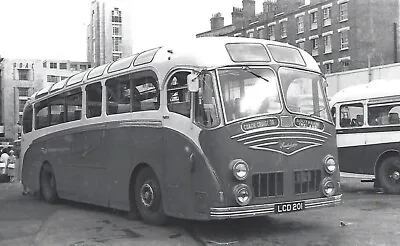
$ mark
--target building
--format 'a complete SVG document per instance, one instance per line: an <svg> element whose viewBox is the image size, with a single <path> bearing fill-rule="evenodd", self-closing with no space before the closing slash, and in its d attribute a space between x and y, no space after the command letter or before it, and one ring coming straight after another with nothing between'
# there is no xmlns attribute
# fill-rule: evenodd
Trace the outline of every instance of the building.
<svg viewBox="0 0 400 246"><path fill-rule="evenodd" d="M127 2L117 1L94 0L91 4L91 19L87 29L87 59L93 66L97 66L114 61L120 58L132 55L132 39L130 23L131 23L128 12Z"/></svg>
<svg viewBox="0 0 400 246"><path fill-rule="evenodd" d="M241 8L234 7L232 13L232 25L224 26L224 18L219 14L213 15L211 19L211 30L196 35L197 37L212 36L235 36L259 38L274 40L291 44L306 50L320 63L321 70L326 73L338 72L399 62L399 43L398 25L400 18L400 0L382 0L378 1L370 0L267 0L263 2L263 13L255 14L255 0L243 0Z"/></svg>
<svg viewBox="0 0 400 246"><path fill-rule="evenodd" d="M58 61L52 60L24 59L11 59L3 58L0 63L0 138L13 139L17 139L20 132L20 124L24 106L29 96L38 90L68 77L81 71L87 70L90 66L87 62L75 62L66 60Z"/></svg>

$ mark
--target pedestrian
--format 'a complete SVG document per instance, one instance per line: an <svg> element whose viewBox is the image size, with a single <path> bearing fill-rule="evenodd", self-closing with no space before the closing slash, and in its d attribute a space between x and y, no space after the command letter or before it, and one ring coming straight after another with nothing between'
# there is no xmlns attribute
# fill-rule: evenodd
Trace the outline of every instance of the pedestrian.
<svg viewBox="0 0 400 246"><path fill-rule="evenodd" d="M1 171L0 175L1 179L1 182L5 182L3 181L9 182L9 178L7 174L7 170L9 162L8 148L4 148L0 157L0 167Z"/></svg>
<svg viewBox="0 0 400 246"><path fill-rule="evenodd" d="M16 170L16 156L14 154L14 150L11 149L9 152L9 158L8 173L11 178L11 182L14 182L15 178Z"/></svg>

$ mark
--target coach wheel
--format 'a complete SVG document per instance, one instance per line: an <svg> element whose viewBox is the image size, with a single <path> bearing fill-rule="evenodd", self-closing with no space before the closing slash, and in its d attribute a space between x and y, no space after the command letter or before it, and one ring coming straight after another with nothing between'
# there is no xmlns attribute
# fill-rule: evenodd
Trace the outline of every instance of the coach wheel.
<svg viewBox="0 0 400 246"><path fill-rule="evenodd" d="M50 165L45 164L42 168L40 176L40 181L41 195L44 200L49 203L54 203L57 199L58 197L56 187L56 183L55 176L52 169Z"/></svg>
<svg viewBox="0 0 400 246"><path fill-rule="evenodd" d="M390 193L400 193L400 158L395 156L393 156L385 159L380 166L378 175L379 177L379 182L385 192Z"/></svg>
<svg viewBox="0 0 400 246"><path fill-rule="evenodd" d="M166 222L167 218L163 210L161 193L160 186L159 182L155 174L151 168L145 168L139 171L135 184L135 200L138 211L144 222L154 225L161 225Z"/></svg>

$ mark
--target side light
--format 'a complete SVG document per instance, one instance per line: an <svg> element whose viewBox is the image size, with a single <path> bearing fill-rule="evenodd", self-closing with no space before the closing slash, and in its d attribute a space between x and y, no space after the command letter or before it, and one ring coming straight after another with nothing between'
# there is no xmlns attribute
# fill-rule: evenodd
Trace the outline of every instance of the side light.
<svg viewBox="0 0 400 246"><path fill-rule="evenodd" d="M334 195L336 193L337 189L337 187L334 181L330 178L325 178L322 182L321 186L322 190L322 192L326 197L330 197Z"/></svg>

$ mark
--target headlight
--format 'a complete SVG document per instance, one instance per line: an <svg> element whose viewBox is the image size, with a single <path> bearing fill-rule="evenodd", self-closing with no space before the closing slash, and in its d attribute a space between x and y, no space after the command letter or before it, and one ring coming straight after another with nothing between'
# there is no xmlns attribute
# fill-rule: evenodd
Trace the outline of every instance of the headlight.
<svg viewBox="0 0 400 246"><path fill-rule="evenodd" d="M328 174L333 174L336 170L337 166L336 165L335 158L334 160L333 156L329 155L325 157L323 162L324 162L325 169Z"/></svg>
<svg viewBox="0 0 400 246"><path fill-rule="evenodd" d="M249 172L249 168L247 163L244 161L240 159L236 160L233 160L231 163L233 174L237 180L245 180L247 177Z"/></svg>
<svg viewBox="0 0 400 246"><path fill-rule="evenodd" d="M242 206L248 205L250 201L252 198L252 194L250 189L247 185L243 184L239 184L234 187L233 192L237 203Z"/></svg>
<svg viewBox="0 0 400 246"><path fill-rule="evenodd" d="M322 190L323 194L327 197L333 196L336 192L337 188L334 182L334 181L329 178L327 178L323 180L322 185Z"/></svg>

